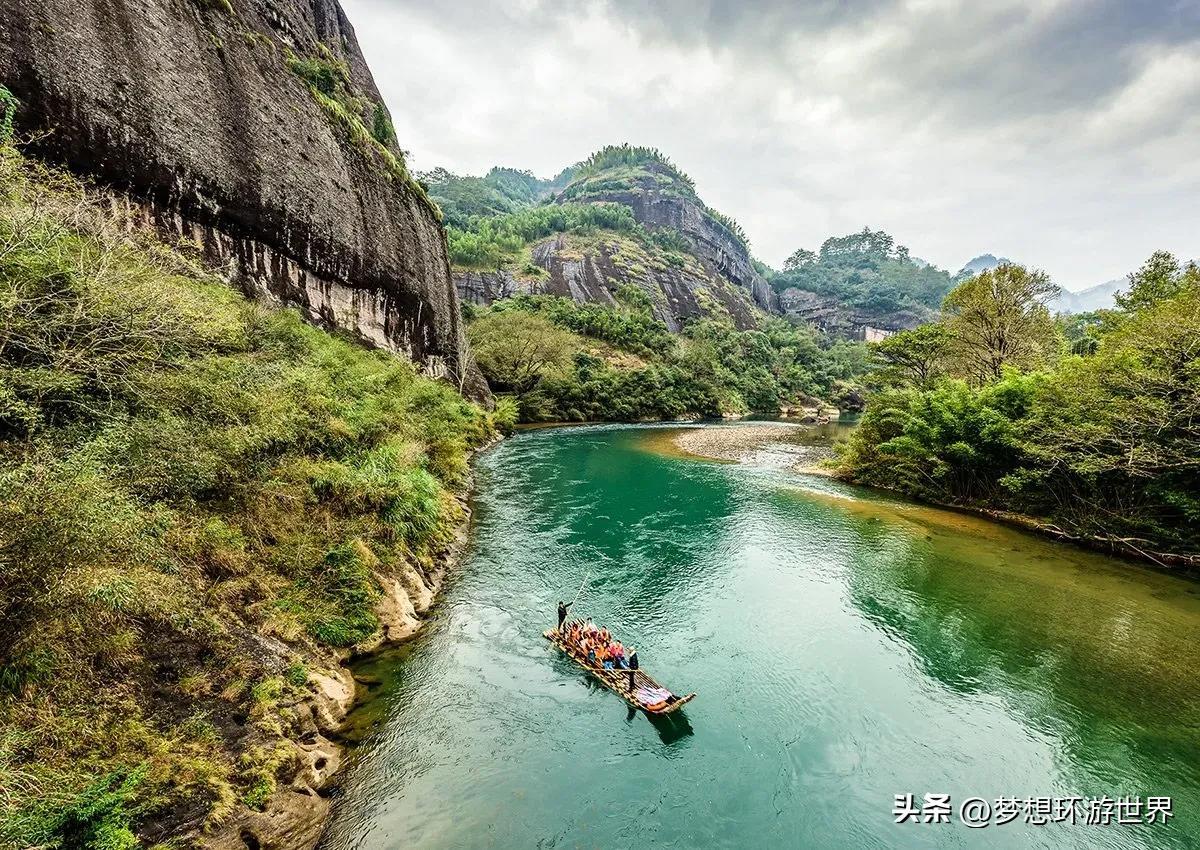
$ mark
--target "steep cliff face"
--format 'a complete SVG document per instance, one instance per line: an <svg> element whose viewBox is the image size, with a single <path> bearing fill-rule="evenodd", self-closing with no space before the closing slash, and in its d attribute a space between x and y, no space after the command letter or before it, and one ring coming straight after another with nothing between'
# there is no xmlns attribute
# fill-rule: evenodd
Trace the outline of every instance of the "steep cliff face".
<svg viewBox="0 0 1200 850"><path fill-rule="evenodd" d="M650 298L654 315L672 331L678 333L686 319L717 315L728 317L739 329L755 327L761 311L749 291L738 286L691 255L672 253L673 264L666 261L661 253L618 234L597 235L557 234L530 245L530 263L517 270L478 271L460 270L454 274L462 301L483 306L517 294L546 294L570 298L579 303L596 303L616 307L615 294L621 286L630 285L640 287Z"/></svg>
<svg viewBox="0 0 1200 850"><path fill-rule="evenodd" d="M448 208L454 246L456 236L464 236L463 266L454 268L456 286L463 301L483 305L516 294L552 294L584 302L612 304L615 291L628 284L640 287L650 299L656 316L675 332L689 319L707 316L726 317L741 329L755 326L764 313L780 313L778 297L765 278L756 271L743 235L735 223L709 208L697 195L692 181L656 150L625 145L606 148L564 171L555 181L537 181L530 173L496 169L486 178L458 177L441 171L427 175L433 192ZM606 225L572 226L567 212L581 205L619 206L629 211L628 226L605 230ZM492 198L498 192L493 175L500 173L521 177L528 194L525 202L507 206L504 213L487 211L498 206ZM536 238L515 254L508 239L526 240L536 227L521 217L521 209L557 234ZM564 207L563 221L550 226L546 203ZM490 254L479 248L500 232L506 242ZM509 229L506 216L517 219Z"/></svg>
<svg viewBox="0 0 1200 850"><path fill-rule="evenodd" d="M432 374L445 376L477 398L488 391L467 353L442 233L434 207L407 174L389 131L391 124L345 14L335 0L0 0L0 80L21 100L17 129L36 136L32 151L128 194L162 228L199 241L209 260L222 265L249 294L300 307L314 322L349 329L374 345L410 356Z"/></svg>
<svg viewBox="0 0 1200 850"><path fill-rule="evenodd" d="M749 252L744 242L702 204L693 192L687 191L667 168L656 163L648 163L636 174L623 180L614 181L594 176L585 177L565 189L559 199L600 203L620 203L629 206L638 222L650 229L668 228L677 232L690 244L691 250L713 273L746 290L762 310L777 311L778 303L767 281L754 270Z"/></svg>

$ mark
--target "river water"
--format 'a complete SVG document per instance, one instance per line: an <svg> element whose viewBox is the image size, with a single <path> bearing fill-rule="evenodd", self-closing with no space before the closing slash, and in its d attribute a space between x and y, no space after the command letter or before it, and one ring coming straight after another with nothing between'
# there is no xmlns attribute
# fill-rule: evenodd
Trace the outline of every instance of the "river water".
<svg viewBox="0 0 1200 850"><path fill-rule="evenodd" d="M923 507L765 465L710 463L658 451L670 432L655 428L599 427L521 433L480 458L474 546L419 639L356 670L372 696L352 717L357 746L338 792L324 850L357 848L952 847L1200 848L1200 584L1073 549L968 516ZM671 688L700 694L675 722L651 721L593 683L542 639L559 598L570 598L588 573L592 577L577 607L637 646L644 669ZM1003 825L969 828L958 820L961 799L1171 796L1173 817L1164 825L1025 824L1023 815ZM950 794L951 823L894 823L895 795Z"/></svg>

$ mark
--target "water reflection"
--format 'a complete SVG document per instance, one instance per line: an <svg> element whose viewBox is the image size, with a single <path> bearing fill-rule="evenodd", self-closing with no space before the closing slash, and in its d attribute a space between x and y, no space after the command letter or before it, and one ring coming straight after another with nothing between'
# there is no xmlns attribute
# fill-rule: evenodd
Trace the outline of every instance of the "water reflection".
<svg viewBox="0 0 1200 850"><path fill-rule="evenodd" d="M629 707L627 720L632 722L640 715L645 718L655 729L663 743L669 746L677 744L693 735L694 731L685 713L686 708L670 715L662 716L646 715Z"/></svg>
<svg viewBox="0 0 1200 850"><path fill-rule="evenodd" d="M1181 591L1177 580L1082 552L1063 551L1014 531L989 529L991 538L965 540L938 527L936 512L910 508L896 525L879 518L856 519L855 528L866 545L856 546L848 563L848 599L865 618L906 648L920 672L953 693L975 698L1000 698L1008 711L1019 715L1028 731L1052 741L1059 754L1063 783L1079 794L1174 794L1181 819L1163 832L1180 832L1183 820L1195 825L1200 803L1200 707L1191 679L1200 665L1200 648L1190 627L1198 613L1194 597ZM1099 584L1094 578L1108 574L1113 581ZM1049 570L1040 564L1050 557L1056 562Z"/></svg>

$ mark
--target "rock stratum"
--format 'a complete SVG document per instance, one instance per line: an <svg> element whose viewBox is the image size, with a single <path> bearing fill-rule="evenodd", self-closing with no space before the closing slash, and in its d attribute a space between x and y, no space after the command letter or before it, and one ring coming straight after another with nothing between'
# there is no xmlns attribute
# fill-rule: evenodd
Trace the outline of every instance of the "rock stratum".
<svg viewBox="0 0 1200 850"><path fill-rule="evenodd" d="M762 314L779 312L778 298L764 277L755 270L745 240L697 197L689 179L664 160L647 155L635 163L618 163L582 171L578 165L566 172L578 171L565 187L542 198L544 204L616 204L628 207L637 223L651 236L668 234L671 238L662 243L609 232L594 234L558 233L532 243L525 261L494 269L454 268L454 278L462 301L483 306L516 294L543 294L569 297L579 303L615 304L615 294L623 285L638 285L651 300L655 315L675 332L688 320L708 316L726 317L741 329L754 327Z"/></svg>
<svg viewBox="0 0 1200 850"><path fill-rule="evenodd" d="M349 330L370 344L411 357L429 374L448 378L477 399L487 396L487 386L469 358L437 209L407 174L386 111L346 15L333 0L0 0L0 81L21 101L16 129L32 138L30 152L125 194L163 230L197 241L207 260L222 267L247 293L271 302L298 306L316 324Z"/></svg>

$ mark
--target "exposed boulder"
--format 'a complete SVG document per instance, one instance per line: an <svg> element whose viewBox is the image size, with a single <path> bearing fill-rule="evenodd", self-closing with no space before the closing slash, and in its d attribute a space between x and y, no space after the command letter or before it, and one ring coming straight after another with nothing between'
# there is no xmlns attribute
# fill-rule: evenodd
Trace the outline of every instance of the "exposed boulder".
<svg viewBox="0 0 1200 850"><path fill-rule="evenodd" d="M349 329L370 343L409 356L431 374L445 376L476 397L486 397L487 387L468 354L436 209L404 169L387 114L345 14L333 0L0 0L0 79L22 103L17 129L35 136L32 152L129 195L160 227L198 241L210 261L222 265L247 292L269 300L298 306L316 323ZM321 73L337 72L351 110L317 97L321 77L314 83L295 71L303 61Z"/></svg>

